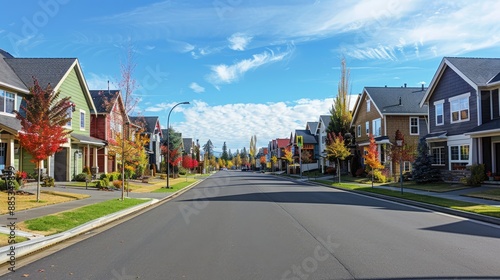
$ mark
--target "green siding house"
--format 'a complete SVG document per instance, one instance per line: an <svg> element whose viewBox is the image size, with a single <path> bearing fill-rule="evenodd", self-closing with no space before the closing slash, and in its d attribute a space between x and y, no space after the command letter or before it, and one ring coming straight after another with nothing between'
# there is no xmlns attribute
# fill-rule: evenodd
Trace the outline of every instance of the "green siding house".
<svg viewBox="0 0 500 280"><path fill-rule="evenodd" d="M4 51L0 51L0 92L5 101L7 96L13 100L12 108L19 110L22 97L29 94L29 89L33 84L33 78L37 79L41 87L44 88L50 85L54 91L59 91L62 98L70 95L70 100L73 105L69 113L72 119L67 128L72 131L67 143L63 145L61 150L49 158L44 164L47 174L57 181L69 181L76 175L82 172L84 167L97 168L96 152L105 145L103 141L90 136L90 115L96 112L92 99L79 63L77 58L16 58ZM0 144L0 160L0 164L4 166L12 165L18 170L22 170L32 174L35 170L35 165L30 160L30 154L24 151L17 140L17 135L21 127L10 108L6 109L4 105L4 110L0 112Z"/></svg>

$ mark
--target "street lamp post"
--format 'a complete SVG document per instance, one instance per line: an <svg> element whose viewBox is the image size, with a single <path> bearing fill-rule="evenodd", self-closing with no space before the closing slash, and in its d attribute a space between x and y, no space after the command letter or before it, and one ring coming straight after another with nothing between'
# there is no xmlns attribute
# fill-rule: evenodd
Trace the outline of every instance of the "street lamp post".
<svg viewBox="0 0 500 280"><path fill-rule="evenodd" d="M167 189L170 188L169 181L169 156L170 152L169 141L169 121L170 115L174 108L178 106L179 105L187 105L191 103L187 102L181 102L174 105L170 110L167 119L167 138L166 142L167 146L167 163L166 161L167 169L167 183L166 187Z"/></svg>

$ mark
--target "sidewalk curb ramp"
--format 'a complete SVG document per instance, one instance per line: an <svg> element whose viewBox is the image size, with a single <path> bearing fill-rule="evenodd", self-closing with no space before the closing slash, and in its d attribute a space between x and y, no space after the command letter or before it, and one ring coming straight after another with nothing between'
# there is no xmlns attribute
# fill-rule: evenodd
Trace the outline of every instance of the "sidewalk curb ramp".
<svg viewBox="0 0 500 280"><path fill-rule="evenodd" d="M141 198L144 199L149 199L149 201L102 217L88 222L84 224L64 232L44 237L40 237L30 240L15 244L8 245L0 248L0 264L8 263L11 256L7 254L11 253L10 246L15 246L15 257L16 259L61 242L89 231L93 229L104 225L119 219L130 214L167 200L175 197L191 189L203 180L203 179L192 183L192 184L182 189L172 193L164 198L160 199Z"/></svg>

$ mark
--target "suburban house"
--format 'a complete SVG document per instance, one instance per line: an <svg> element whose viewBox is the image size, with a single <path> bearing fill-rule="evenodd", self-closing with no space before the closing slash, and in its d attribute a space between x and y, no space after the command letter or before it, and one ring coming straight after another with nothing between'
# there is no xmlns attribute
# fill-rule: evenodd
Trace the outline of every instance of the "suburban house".
<svg viewBox="0 0 500 280"><path fill-rule="evenodd" d="M91 115L91 136L102 140L107 145L102 148L97 148L97 160L99 169L97 173L110 173L118 170L118 163L116 159L113 155L109 155L109 151L108 146L113 142L117 135L122 135L124 125L130 124L121 95L119 90L106 90L89 90L96 109L96 113Z"/></svg>
<svg viewBox="0 0 500 280"><path fill-rule="evenodd" d="M427 106L418 106L426 91L424 87L407 87L406 84L402 87L365 87L354 108L351 126L354 127L355 132L354 136L357 144L359 153L363 156L368 149L369 143L369 135L373 135L376 141L381 163L390 168L393 175L399 169L399 165L395 166L391 165L388 152L395 143L395 134L398 129L404 136L405 144L413 145L416 149L420 138L427 134ZM411 162L404 162L404 171L411 171Z"/></svg>
<svg viewBox="0 0 500 280"><path fill-rule="evenodd" d="M46 88L49 84L54 91L59 91L62 97L71 96L72 107L68 112L71 116L71 121L67 124L67 128L72 130L67 142L63 145L61 150L44 162L42 168L46 169L46 173L57 181L68 181L81 172L85 166L96 169L98 165L96 152L105 145L103 141L90 136L90 115L96 111L81 68L77 58L16 58L4 51L0 51L0 91L1 95L0 130L0 170L7 165L12 165L18 170L22 170L32 174L35 170L35 164L30 161L32 155L20 148L17 138L18 133L21 129L20 123L15 117L13 110L19 110L23 96L29 94L29 89L34 83L33 78L37 79L41 87Z"/></svg>
<svg viewBox="0 0 500 280"><path fill-rule="evenodd" d="M131 117L129 116L130 121L135 124L141 126L144 130L142 133L147 136L149 140L146 149L149 154L149 159L150 169L157 170L159 171L161 161L162 159L160 146L161 148L162 130L160 124L159 117L155 116L137 116Z"/></svg>
<svg viewBox="0 0 500 280"><path fill-rule="evenodd" d="M296 164L300 163L300 157L302 160L302 171L307 171L317 169L318 167L317 157L319 153L318 146L318 142L315 135L311 132L316 132L318 126L318 122L307 122L305 130L295 130L294 135L291 135L290 141L290 145L292 148L293 155L295 159ZM299 152L297 141L297 136L301 136L303 140L303 145Z"/></svg>
<svg viewBox="0 0 500 280"><path fill-rule="evenodd" d="M455 181L464 176L466 166L474 164L485 164L486 170L500 175L500 100L499 96L500 82L500 58L470 58L444 57L441 62L420 104L422 108L428 107L429 120L428 125L429 134L424 136L430 147L430 151L434 159L434 167L441 169L444 181Z"/></svg>
<svg viewBox="0 0 500 280"><path fill-rule="evenodd" d="M270 159L274 156L276 156L277 160L276 166L270 168L277 168L277 170L282 170L286 169L287 164L285 158L284 159L285 154L285 150L286 150L290 140L289 138L278 138L270 141L268 147Z"/></svg>
<svg viewBox="0 0 500 280"><path fill-rule="evenodd" d="M193 155L194 151L194 148L195 144L192 138L182 138L182 142L183 148L182 146L183 154L186 155Z"/></svg>

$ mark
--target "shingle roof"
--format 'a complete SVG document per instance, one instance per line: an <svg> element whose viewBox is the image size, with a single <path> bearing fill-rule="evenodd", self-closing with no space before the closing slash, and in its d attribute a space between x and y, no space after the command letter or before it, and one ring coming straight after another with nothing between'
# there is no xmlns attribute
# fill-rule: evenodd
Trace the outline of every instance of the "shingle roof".
<svg viewBox="0 0 500 280"><path fill-rule="evenodd" d="M143 118L145 122L145 126L146 132L153 133L155 132L156 125L159 120L159 117L155 116L151 116L153 117L143 117Z"/></svg>
<svg viewBox="0 0 500 280"><path fill-rule="evenodd" d="M22 128L20 120L19 121L16 117L4 115L0 114L0 127L3 126L8 129L12 130L12 132L16 131L16 132L21 130Z"/></svg>
<svg viewBox="0 0 500 280"><path fill-rule="evenodd" d="M303 143L306 144L317 144L317 141L315 136L311 134L309 130L295 130L296 137L297 136L303 136Z"/></svg>
<svg viewBox="0 0 500 280"><path fill-rule="evenodd" d="M279 148L283 148L287 146L289 143L290 139L286 138L280 138L282 139L278 138L280 139L276 139L277 143L277 147Z"/></svg>
<svg viewBox="0 0 500 280"><path fill-rule="evenodd" d="M44 88L50 83L53 89L57 85L75 62L77 58L5 58L5 60L28 89L33 86L33 77L37 79L41 87Z"/></svg>
<svg viewBox="0 0 500 280"><path fill-rule="evenodd" d="M444 59L446 60L454 66L464 75L476 84L480 86L484 86L491 82L492 79L499 75L500 71L500 58L477 58L455 57L445 57Z"/></svg>
<svg viewBox="0 0 500 280"><path fill-rule="evenodd" d="M426 87L422 91L422 87L365 87L365 90L382 114L427 114L427 106L419 107L419 103L422 99L425 93ZM401 104L398 102L401 98Z"/></svg>
<svg viewBox="0 0 500 280"><path fill-rule="evenodd" d="M23 89L27 91L27 87L25 85L21 80L16 74L9 64L4 60L12 58L14 57L7 52L6 52L0 49L0 83L8 86L20 89Z"/></svg>
<svg viewBox="0 0 500 280"><path fill-rule="evenodd" d="M119 92L118 90L90 90L90 93L95 106L96 107L97 113L110 113L112 106L107 106L107 104L111 104L115 101L118 96Z"/></svg>
<svg viewBox="0 0 500 280"><path fill-rule="evenodd" d="M478 126L470 130L466 134L471 133L469 134L474 134L479 132L494 131L499 131L500 129L500 119L495 119Z"/></svg>
<svg viewBox="0 0 500 280"><path fill-rule="evenodd" d="M320 115L320 119L321 121L324 125L324 126L328 127L329 124L331 120L331 115Z"/></svg>
<svg viewBox="0 0 500 280"><path fill-rule="evenodd" d="M317 130L319 122L307 122L307 126L309 129L311 133L315 134Z"/></svg>

